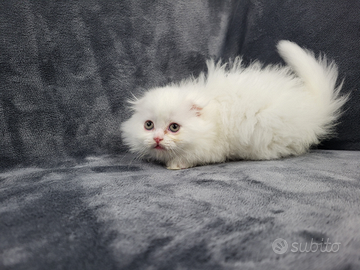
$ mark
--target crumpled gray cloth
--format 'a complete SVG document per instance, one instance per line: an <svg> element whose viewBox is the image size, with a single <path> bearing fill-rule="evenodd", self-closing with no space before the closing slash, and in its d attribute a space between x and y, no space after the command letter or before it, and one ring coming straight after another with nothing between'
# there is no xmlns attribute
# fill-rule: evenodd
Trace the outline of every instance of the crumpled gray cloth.
<svg viewBox="0 0 360 270"><path fill-rule="evenodd" d="M130 154L114 157L109 156L89 158L83 163L55 168L19 168L0 173L0 269L219 269L359 269L360 239L360 152L318 150L302 156L273 161L237 161L176 171L166 170L162 165L134 159Z"/></svg>

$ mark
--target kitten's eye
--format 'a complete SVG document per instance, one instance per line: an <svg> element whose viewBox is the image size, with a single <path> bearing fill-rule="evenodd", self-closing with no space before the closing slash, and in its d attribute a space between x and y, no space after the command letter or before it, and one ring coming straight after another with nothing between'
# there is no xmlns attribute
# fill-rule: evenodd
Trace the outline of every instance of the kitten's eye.
<svg viewBox="0 0 360 270"><path fill-rule="evenodd" d="M180 127L180 125L176 123L173 123L169 125L169 129L170 131L175 133L175 132L179 131Z"/></svg>
<svg viewBox="0 0 360 270"><path fill-rule="evenodd" d="M144 128L147 130L152 130L154 127L154 123L151 121L146 121L144 125Z"/></svg>

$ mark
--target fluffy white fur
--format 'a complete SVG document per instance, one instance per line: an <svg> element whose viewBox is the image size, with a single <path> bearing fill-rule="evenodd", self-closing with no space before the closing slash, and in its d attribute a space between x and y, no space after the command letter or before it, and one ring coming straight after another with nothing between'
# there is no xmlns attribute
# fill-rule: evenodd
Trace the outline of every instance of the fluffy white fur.
<svg viewBox="0 0 360 270"><path fill-rule="evenodd" d="M245 69L239 56L230 64L215 63L212 59L207 62L208 74L202 74L197 78L191 78L180 83L150 90L142 97L132 102L133 116L121 125L124 143L129 147L131 152L137 153L141 157L148 157L165 163L168 169L181 169L204 164L244 159L257 160L276 159L292 155L300 155L332 133L336 121L340 115L342 105L346 102L347 96L339 96L340 86L336 88L337 70L335 63L329 63L325 57L316 59L313 54L288 41L280 41L277 47L279 53L289 66L274 66L263 67L261 63L255 62ZM176 123L181 126L178 132L174 133L169 130L170 123ZM154 127L150 131L144 128L145 121L152 121ZM161 141L156 143L154 137Z"/></svg>

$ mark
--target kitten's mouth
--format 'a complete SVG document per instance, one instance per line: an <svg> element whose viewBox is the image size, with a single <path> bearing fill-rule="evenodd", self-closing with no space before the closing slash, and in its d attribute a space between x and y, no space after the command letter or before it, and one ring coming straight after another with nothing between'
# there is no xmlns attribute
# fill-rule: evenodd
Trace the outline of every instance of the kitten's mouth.
<svg viewBox="0 0 360 270"><path fill-rule="evenodd" d="M153 148L161 150L165 150L165 148L158 144Z"/></svg>

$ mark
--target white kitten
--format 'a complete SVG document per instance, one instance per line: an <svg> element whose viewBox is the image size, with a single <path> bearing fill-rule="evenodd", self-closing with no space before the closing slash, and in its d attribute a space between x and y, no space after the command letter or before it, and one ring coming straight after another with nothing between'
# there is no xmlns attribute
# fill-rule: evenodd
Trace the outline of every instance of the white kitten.
<svg viewBox="0 0 360 270"><path fill-rule="evenodd" d="M270 66L264 67L257 61L245 69L242 65L240 56L228 65L219 63L215 64L213 60L207 61L208 75L201 74L197 79L191 78L180 83L150 90L141 98L131 102L134 113L131 118L122 124L123 140L130 150L142 157L149 157L165 163L168 169L181 169L204 164L244 159L257 160L265 160L303 154L313 145L318 144L320 140L330 135L340 114L340 108L348 98L339 96L340 86L336 89L337 69L335 63L328 63L325 57L316 61L312 53L304 50L294 43L287 41L280 41L277 47L280 55L290 67Z"/></svg>

